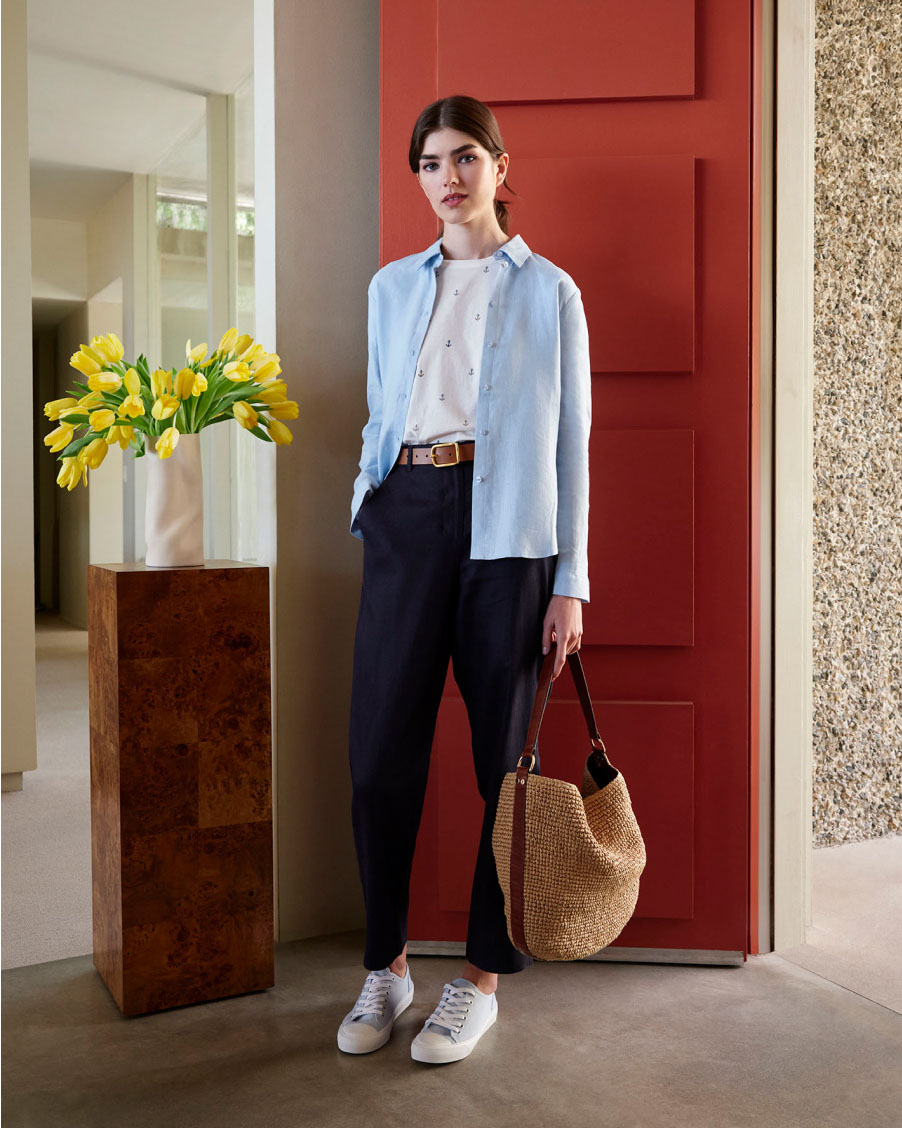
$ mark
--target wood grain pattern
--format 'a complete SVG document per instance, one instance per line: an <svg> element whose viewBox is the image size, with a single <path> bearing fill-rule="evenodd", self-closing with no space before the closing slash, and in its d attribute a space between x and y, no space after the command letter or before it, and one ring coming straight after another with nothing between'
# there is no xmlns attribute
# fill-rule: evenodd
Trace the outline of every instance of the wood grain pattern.
<svg viewBox="0 0 902 1128"><path fill-rule="evenodd" d="M210 561L198 568L149 569L141 563L88 566L90 730L94 963L124 1015L136 1015L265 988L274 984L269 569L228 561Z"/></svg>

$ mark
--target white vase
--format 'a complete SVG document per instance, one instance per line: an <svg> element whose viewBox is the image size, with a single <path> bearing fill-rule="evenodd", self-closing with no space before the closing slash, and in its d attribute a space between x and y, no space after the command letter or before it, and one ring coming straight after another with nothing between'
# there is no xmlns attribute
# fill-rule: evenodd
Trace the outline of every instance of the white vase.
<svg viewBox="0 0 902 1128"><path fill-rule="evenodd" d="M177 445L169 457L160 459L155 450L157 437L147 436L147 468L145 526L147 549L145 564L149 567L201 566L205 563L203 544L203 488L200 434L180 434Z"/></svg>

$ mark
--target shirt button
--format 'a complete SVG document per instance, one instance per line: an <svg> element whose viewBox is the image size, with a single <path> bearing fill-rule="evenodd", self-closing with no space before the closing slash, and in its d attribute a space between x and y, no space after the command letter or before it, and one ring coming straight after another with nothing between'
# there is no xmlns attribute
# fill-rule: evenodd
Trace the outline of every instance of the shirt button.
<svg viewBox="0 0 902 1128"><path fill-rule="evenodd" d="M492 348L496 347L496 341L495 343L494 341L490 343L490 347Z"/></svg>
<svg viewBox="0 0 902 1128"><path fill-rule="evenodd" d="M486 429L482 429L481 432L484 435L488 434L488 430Z"/></svg>
<svg viewBox="0 0 902 1128"><path fill-rule="evenodd" d="M487 391L490 390L491 385L489 384L484 384L482 389Z"/></svg>
<svg viewBox="0 0 902 1128"><path fill-rule="evenodd" d="M492 307L494 306L494 302L493 300L489 302L489 306Z"/></svg>
<svg viewBox="0 0 902 1128"><path fill-rule="evenodd" d="M477 476L476 479L477 482L480 483L483 481L483 477L481 476Z"/></svg>

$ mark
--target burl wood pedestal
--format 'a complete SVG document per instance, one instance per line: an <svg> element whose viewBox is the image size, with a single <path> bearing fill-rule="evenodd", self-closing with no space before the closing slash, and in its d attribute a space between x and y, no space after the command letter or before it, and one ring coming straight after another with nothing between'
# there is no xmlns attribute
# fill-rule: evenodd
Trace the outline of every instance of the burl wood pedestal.
<svg viewBox="0 0 902 1128"><path fill-rule="evenodd" d="M94 964L124 1015L136 1015L271 987L274 983L269 584L268 568L215 559L202 567L163 569L137 564L90 565L88 569L90 732Z"/></svg>

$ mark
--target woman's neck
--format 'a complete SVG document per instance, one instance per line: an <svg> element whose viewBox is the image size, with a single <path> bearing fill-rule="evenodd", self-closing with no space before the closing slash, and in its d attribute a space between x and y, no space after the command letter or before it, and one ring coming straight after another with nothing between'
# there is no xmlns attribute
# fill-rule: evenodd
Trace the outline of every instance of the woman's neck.
<svg viewBox="0 0 902 1128"><path fill-rule="evenodd" d="M485 232L469 232L456 227L449 229L447 224L442 236L441 251L445 259L477 259L490 257L502 246L512 238L496 225L496 229Z"/></svg>

